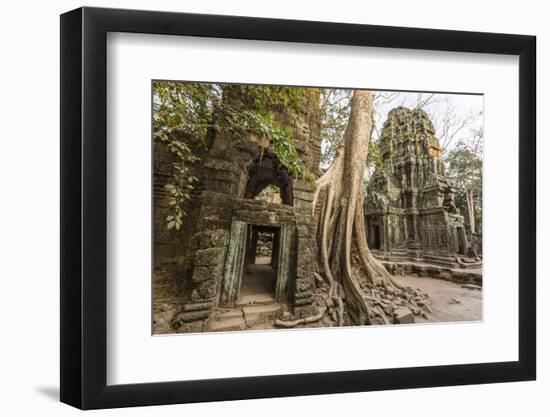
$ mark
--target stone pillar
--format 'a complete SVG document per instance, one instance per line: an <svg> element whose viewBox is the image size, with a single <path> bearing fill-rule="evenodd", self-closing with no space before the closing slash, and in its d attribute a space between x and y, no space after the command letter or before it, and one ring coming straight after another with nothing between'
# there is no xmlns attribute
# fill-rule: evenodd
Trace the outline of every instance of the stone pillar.
<svg viewBox="0 0 550 417"><path fill-rule="evenodd" d="M195 252L192 257L192 271L191 280L189 284L190 294L186 300L178 317L182 322L187 323L205 319L209 316L211 311L218 303L220 289L223 278L223 271L232 215L232 203L231 198L237 190L240 172L237 162L214 158L208 158L204 164L204 170L201 182L205 190L198 199L198 217L197 232L191 238L190 250Z"/></svg>
<svg viewBox="0 0 550 417"><path fill-rule="evenodd" d="M281 234L280 230L276 230L273 235L271 265L274 269L277 269L278 265L279 256L280 244Z"/></svg>
<svg viewBox="0 0 550 417"><path fill-rule="evenodd" d="M296 284L294 290L294 307L299 309L300 307L311 305L314 286L314 276L316 265L316 228L315 219L312 214L313 204L314 184L302 181L295 180L293 186L294 204L296 215L296 254L297 258L296 263Z"/></svg>
<svg viewBox="0 0 550 417"><path fill-rule="evenodd" d="M227 307L232 307L237 300L244 262L244 257L246 257L247 236L249 227L244 221L233 221L231 227L231 231L228 243L227 256L225 264L223 281L220 298L220 305Z"/></svg>
<svg viewBox="0 0 550 417"><path fill-rule="evenodd" d="M245 262L248 263L254 264L257 252L258 235L258 231L253 228L255 227L252 227L251 237L250 240L248 254L247 258Z"/></svg>

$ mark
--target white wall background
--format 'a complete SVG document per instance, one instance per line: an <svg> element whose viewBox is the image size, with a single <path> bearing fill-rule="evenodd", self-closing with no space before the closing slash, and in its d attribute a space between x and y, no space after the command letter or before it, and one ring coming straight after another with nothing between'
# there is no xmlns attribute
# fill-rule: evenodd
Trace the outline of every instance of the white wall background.
<svg viewBox="0 0 550 417"><path fill-rule="evenodd" d="M0 344L0 409L2 415L76 415L77 411L58 402L59 270L59 14L82 5L78 1L61 0L54 3L32 1L8 2L3 5L0 21L1 83L0 189L3 193L0 208L0 300L2 340ZM514 415L546 415L550 407L544 396L550 389L550 367L547 355L550 342L550 303L545 302L550 292L550 285L546 279L550 269L544 258L550 248L550 220L539 213L550 212L550 193L545 185L550 178L550 166L542 163L550 154L550 146L541 139L550 132L541 117L549 108L550 86L540 75L549 71L550 33L543 2L531 0L487 3L471 0L456 2L394 0L390 2L316 1L312 3L281 0L269 2L238 0L204 0L193 2L159 0L89 1L85 5L206 13L242 15L465 30L533 34L538 36L538 102L539 224L538 347L539 351L538 382L533 382L291 398L99 411L96 415L213 415L236 416L261 415L265 416L303 413L326 416L346 413L421 416Z"/></svg>

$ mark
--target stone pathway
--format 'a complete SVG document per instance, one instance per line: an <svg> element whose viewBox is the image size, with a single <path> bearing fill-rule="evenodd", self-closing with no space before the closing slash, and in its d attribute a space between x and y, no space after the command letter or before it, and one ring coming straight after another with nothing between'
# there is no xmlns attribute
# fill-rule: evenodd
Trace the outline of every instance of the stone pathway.
<svg viewBox="0 0 550 417"><path fill-rule="evenodd" d="M245 305L263 303L271 303L276 302L274 298L276 278L276 272L268 263L270 258L258 258L257 263L255 264L250 264L245 266L241 285L239 301L239 305Z"/></svg>

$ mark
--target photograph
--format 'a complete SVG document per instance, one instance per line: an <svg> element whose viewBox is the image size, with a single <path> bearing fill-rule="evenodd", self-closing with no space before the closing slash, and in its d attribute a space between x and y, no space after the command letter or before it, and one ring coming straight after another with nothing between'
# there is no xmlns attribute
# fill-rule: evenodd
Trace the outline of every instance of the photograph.
<svg viewBox="0 0 550 417"><path fill-rule="evenodd" d="M422 324L444 322L479 322L483 320L483 145L484 95L476 92L438 92L220 83L177 80L153 80L151 84L153 171L153 209L152 334L164 334Z"/></svg>
<svg viewBox="0 0 550 417"><path fill-rule="evenodd" d="M2 176L2 331L0 416L72 417L92 409L90 416L175 417L335 417L355 410L379 417L549 416L550 362L543 357L550 347L550 303L543 298L550 292L550 217L550 140L550 130L540 109L550 110L550 82L540 83L550 71L550 25L542 3L531 0L501 5L469 0L446 5L432 0L379 2L323 1L310 2L93 0L31 1L5 2L2 23Z"/></svg>

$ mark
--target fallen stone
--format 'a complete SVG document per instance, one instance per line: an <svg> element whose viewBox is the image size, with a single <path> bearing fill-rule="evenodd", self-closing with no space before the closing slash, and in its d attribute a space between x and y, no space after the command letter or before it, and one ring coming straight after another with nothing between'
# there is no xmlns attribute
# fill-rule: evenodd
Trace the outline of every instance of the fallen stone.
<svg viewBox="0 0 550 417"><path fill-rule="evenodd" d="M461 302L461 301L455 298L451 298L450 302L456 304L460 304Z"/></svg>
<svg viewBox="0 0 550 417"><path fill-rule="evenodd" d="M394 323L397 324L410 324L415 323L415 321L413 313L407 308L399 308L394 311Z"/></svg>

